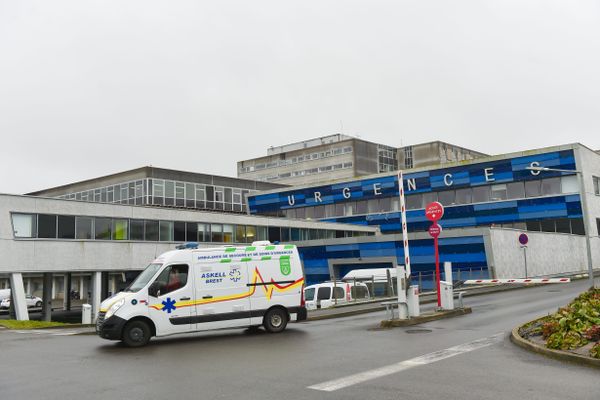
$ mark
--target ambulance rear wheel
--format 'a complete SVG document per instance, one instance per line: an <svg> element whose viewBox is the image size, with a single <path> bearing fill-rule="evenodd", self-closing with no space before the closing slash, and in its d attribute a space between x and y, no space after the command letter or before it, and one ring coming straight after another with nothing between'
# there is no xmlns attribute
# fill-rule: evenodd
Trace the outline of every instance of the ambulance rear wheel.
<svg viewBox="0 0 600 400"><path fill-rule="evenodd" d="M123 330L122 341L129 347L140 347L146 345L149 341L151 337L151 330L147 323L143 321L138 320L136 321L132 321L126 324L125 328Z"/></svg>
<svg viewBox="0 0 600 400"><path fill-rule="evenodd" d="M271 333L277 333L282 331L286 328L288 321L288 316L286 311L280 308L275 308L268 311L265 315L263 324L266 330Z"/></svg>

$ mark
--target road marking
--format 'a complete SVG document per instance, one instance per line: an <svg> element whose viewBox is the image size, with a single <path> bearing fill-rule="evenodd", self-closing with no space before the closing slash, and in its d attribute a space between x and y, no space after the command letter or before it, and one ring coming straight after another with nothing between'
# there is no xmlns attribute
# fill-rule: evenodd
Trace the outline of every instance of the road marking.
<svg viewBox="0 0 600 400"><path fill-rule="evenodd" d="M393 374L416 367L429 364L489 346L502 341L505 333L499 333L492 336L484 338L438 351L390 365L341 378L313 385L308 387L310 389L329 392L333 391L374 379Z"/></svg>

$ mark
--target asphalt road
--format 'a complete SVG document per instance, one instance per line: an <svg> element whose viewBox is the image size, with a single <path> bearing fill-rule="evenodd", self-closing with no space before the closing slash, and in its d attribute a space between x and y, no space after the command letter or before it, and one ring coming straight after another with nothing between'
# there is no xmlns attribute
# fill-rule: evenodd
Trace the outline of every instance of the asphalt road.
<svg viewBox="0 0 600 400"><path fill-rule="evenodd" d="M528 352L511 344L507 336L514 326L555 310L586 288L587 281L579 281L574 283L489 294L465 299L465 304L473 308L473 314L411 327L386 330L375 329L384 312L291 325L283 334L272 335L262 332L251 334L240 329L182 336L154 340L144 349L130 349L94 336L57 336L39 331L26 333L0 331L0 399L220 399L454 399L598 399L600 391L600 370L556 361Z"/></svg>

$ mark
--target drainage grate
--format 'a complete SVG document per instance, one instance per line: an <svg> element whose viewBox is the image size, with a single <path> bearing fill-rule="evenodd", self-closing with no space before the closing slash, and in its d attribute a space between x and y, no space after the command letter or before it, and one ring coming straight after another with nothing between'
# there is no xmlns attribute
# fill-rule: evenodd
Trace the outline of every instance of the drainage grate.
<svg viewBox="0 0 600 400"><path fill-rule="evenodd" d="M404 332L411 334L427 333L431 333L432 331L431 329L427 329L420 328L416 329L409 329Z"/></svg>

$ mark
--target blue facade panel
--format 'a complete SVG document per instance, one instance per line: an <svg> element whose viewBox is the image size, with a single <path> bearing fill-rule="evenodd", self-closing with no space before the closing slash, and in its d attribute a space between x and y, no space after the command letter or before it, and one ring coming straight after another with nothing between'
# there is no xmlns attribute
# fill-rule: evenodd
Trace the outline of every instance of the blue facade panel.
<svg viewBox="0 0 600 400"><path fill-rule="evenodd" d="M369 261L378 257L396 257L397 264L403 264L404 256L403 243L399 241L387 241L383 242L371 242L348 245L322 246L310 246L300 247L299 251L304 267L308 285L330 279L329 274L328 259L334 259L343 263L343 259L354 259L361 258L364 263L374 267L376 263ZM449 261L453 262L453 268L465 271L474 269L478 275L482 271L487 276L487 266L483 236L468 236L455 238L439 238L440 262ZM431 283L431 274L435 269L435 264L433 246L433 240L427 239L423 240L414 240L410 242L411 263L414 283L418 281L419 271L423 274L422 281L426 287Z"/></svg>
<svg viewBox="0 0 600 400"><path fill-rule="evenodd" d="M525 168L537 162L540 166L568 170L576 170L573 150L564 150L521 157L470 164L462 166L405 174L405 187L407 195L447 189L457 189L495 183L503 183L541 179L541 175L536 175ZM255 214L271 213L287 209L377 198L397 196L398 192L397 176L393 174L379 177L300 189L294 189L262 195L249 196L248 203L250 213ZM571 173L548 171L543 174L544 178L567 175ZM451 177L452 184L448 187L444 180L449 173ZM315 192L320 193L316 197Z"/></svg>

